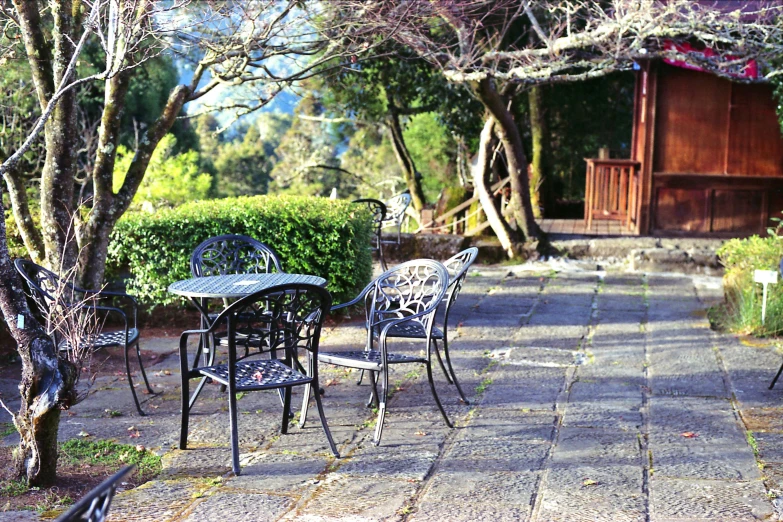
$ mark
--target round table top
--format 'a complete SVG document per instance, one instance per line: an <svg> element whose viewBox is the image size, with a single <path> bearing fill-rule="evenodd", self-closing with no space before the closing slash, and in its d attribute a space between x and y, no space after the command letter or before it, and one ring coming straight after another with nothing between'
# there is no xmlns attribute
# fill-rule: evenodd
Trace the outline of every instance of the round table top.
<svg viewBox="0 0 783 522"><path fill-rule="evenodd" d="M321 277L310 275L282 273L252 273L250 274L233 274L192 278L175 282L168 287L169 292L186 297L197 298L240 298L273 286L285 284L310 284L325 287L327 282Z"/></svg>

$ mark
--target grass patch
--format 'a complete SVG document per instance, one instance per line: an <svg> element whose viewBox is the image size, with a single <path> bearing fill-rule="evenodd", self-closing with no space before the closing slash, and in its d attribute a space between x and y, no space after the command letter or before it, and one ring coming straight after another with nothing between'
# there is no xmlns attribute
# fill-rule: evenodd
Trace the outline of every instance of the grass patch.
<svg viewBox="0 0 783 522"><path fill-rule="evenodd" d="M17 432L17 431L13 423L8 422L0 423L0 438L4 438Z"/></svg>
<svg viewBox="0 0 783 522"><path fill-rule="evenodd" d="M481 394L486 390L488 386L492 384L492 379L486 376L478 386L476 386L475 390L477 394Z"/></svg>
<svg viewBox="0 0 783 522"><path fill-rule="evenodd" d="M112 467L118 470L125 465L136 464L137 468L134 474L134 479L143 482L151 479L158 475L162 468L160 457L140 446L133 446L119 443L109 440L98 440L92 441L76 439L72 439L60 445L60 458L69 464L86 464Z"/></svg>
<svg viewBox="0 0 783 522"><path fill-rule="evenodd" d="M29 488L24 480L10 480L10 481L3 483L0 489L0 496L14 497L19 496L27 492Z"/></svg>

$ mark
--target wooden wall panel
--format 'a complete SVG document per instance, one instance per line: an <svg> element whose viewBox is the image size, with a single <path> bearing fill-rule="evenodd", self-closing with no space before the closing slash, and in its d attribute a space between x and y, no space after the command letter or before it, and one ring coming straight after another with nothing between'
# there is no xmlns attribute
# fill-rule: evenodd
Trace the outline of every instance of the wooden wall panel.
<svg viewBox="0 0 783 522"><path fill-rule="evenodd" d="M655 203L654 208L655 228L659 230L698 233L709 232L709 210L708 191L701 189L661 188L655 190Z"/></svg>
<svg viewBox="0 0 783 522"><path fill-rule="evenodd" d="M733 232L747 234L757 233L763 224L761 214L763 206L764 194L759 190L715 190L713 195L712 210L712 232Z"/></svg>
<svg viewBox="0 0 783 522"><path fill-rule="evenodd" d="M655 130L655 147L652 170L657 173L700 174L724 174L727 145L728 111L730 96L730 83L713 75L669 66L661 66L659 70Z"/></svg>
<svg viewBox="0 0 783 522"><path fill-rule="evenodd" d="M744 176L783 176L783 145L771 87L767 85L754 85L732 84L732 99L729 129L729 139L728 160L726 170L728 174Z"/></svg>

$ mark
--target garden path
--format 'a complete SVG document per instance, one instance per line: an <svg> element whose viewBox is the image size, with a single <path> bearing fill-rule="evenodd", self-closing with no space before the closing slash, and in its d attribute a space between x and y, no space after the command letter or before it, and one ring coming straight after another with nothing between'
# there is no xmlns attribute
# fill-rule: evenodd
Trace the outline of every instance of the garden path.
<svg viewBox="0 0 783 522"><path fill-rule="evenodd" d="M115 497L111 521L328 521L332 520L491 521L620 521L777 520L782 512L773 498L783 480L783 384L772 391L765 389L781 360L773 347L711 332L704 309L722 296L719 280L700 277L584 271L566 266L524 265L515 267L480 267L472 272L452 313L454 362L471 405L460 404L456 392L437 370L438 391L457 427L448 430L434 406L423 371L397 367L390 378L397 388L391 400L381 447L371 446L373 413L364 406L369 388L356 386L357 374L334 368L322 368L327 417L343 458L332 459L313 408L306 428L278 436L279 403L272 393L250 393L239 400L242 476L231 476L225 400L216 386L208 388L194 411L189 451L174 450L178 427L177 364L174 338L146 340L144 348L159 351L161 362L151 369L151 380L163 393L146 401L149 418L106 416L106 410L134 411L121 376L98 383L99 391L62 421L61 437L70 438L85 430L97 438L110 436L161 449L165 470L156 480ZM324 333L322 344L330 349L361 343L364 331L356 324ZM26 520L7 513L0 513L0 520Z"/></svg>

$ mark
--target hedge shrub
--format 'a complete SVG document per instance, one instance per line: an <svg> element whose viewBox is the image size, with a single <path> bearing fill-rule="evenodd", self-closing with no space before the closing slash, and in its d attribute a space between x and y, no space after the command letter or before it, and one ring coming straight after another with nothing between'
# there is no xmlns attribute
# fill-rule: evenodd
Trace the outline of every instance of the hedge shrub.
<svg viewBox="0 0 783 522"><path fill-rule="evenodd" d="M759 335L778 335L783 333L783 281L768 287L766 318L765 324L761 324L762 292L762 285L753 282L753 277L755 269L778 270L779 264L783 256L783 238L771 235L767 237L752 236L744 239L733 239L725 243L717 252L725 269L723 281L724 285L725 302L719 311L717 319L727 328L737 333Z"/></svg>
<svg viewBox="0 0 783 522"><path fill-rule="evenodd" d="M372 232L369 211L348 202L311 197L285 197L258 196L194 202L153 214L141 213L128 213L119 221L112 234L107 264L108 272L116 274L126 269L133 275L127 283L129 291L147 304L168 304L181 299L167 292L168 285L174 281L190 277L189 258L195 247L207 238L223 234L241 234L250 236L273 247L279 254L284 272L318 275L325 278L336 303L352 298L370 279L373 267L369 247Z"/></svg>

